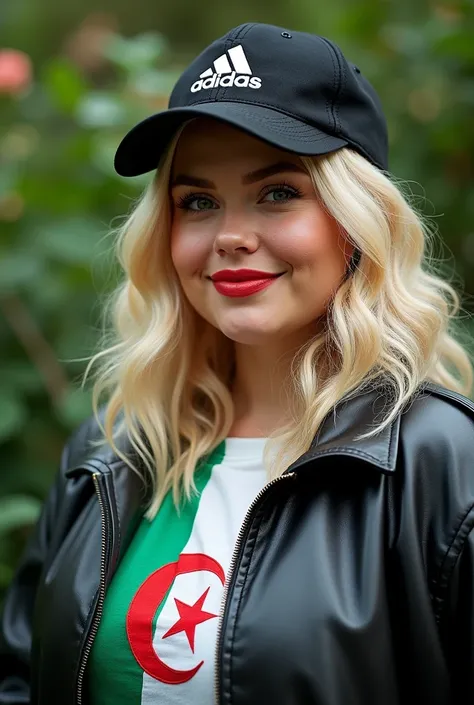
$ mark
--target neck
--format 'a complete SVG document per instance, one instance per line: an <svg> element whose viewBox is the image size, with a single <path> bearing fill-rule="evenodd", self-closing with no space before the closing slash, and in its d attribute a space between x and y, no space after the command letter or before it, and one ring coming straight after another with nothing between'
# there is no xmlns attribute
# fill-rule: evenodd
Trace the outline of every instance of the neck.
<svg viewBox="0 0 474 705"><path fill-rule="evenodd" d="M295 345L294 340L290 343L283 341L267 346L255 346L235 343L235 374L231 387L235 413L231 435L256 435L267 436L271 432L290 421L292 403L291 366L294 356L304 340Z"/></svg>

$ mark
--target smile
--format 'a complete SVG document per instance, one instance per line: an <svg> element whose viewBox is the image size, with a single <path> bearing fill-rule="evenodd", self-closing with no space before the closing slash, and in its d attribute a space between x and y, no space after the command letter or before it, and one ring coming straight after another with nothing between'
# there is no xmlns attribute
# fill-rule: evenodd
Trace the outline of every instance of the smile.
<svg viewBox="0 0 474 705"><path fill-rule="evenodd" d="M235 297L242 297L254 294L268 287L282 275L282 274L275 277L266 277L262 279L235 282L225 281L218 281L212 282L217 291L224 296Z"/></svg>

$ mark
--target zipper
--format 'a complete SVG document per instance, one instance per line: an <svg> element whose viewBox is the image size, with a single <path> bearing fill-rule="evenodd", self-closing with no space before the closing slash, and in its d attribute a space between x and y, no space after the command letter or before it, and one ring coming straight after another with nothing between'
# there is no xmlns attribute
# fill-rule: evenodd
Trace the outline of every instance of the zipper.
<svg viewBox="0 0 474 705"><path fill-rule="evenodd" d="M107 532L109 515L106 501L103 499L98 479L100 473L95 472L92 476L99 503L101 515L101 551L100 580L98 592L98 597L95 608L92 623L88 632L84 646L81 655L77 679L76 705L82 705L82 696L83 682L87 661L91 651L93 642L97 633L103 609L103 605L105 597L106 565L108 550L108 537Z"/></svg>
<svg viewBox="0 0 474 705"><path fill-rule="evenodd" d="M256 506L264 495L277 483L289 478L295 478L298 473L285 471L285 473L271 481L261 489L252 502L248 509L238 535L234 548L229 568L225 579L219 615L215 653L215 698L215 705L219 705L220 674L218 661L221 644L223 619L229 588L238 559L239 559L244 537L246 533Z"/></svg>
<svg viewBox="0 0 474 705"><path fill-rule="evenodd" d="M103 497L98 479L101 473L94 464L87 464L68 472L68 476L72 477L84 469L92 475L101 513L101 552L100 581L93 619L90 627L81 653L76 684L76 705L82 705L82 693L84 676L88 659L91 651L93 642L97 634L102 615L106 589L106 574L109 539L109 511L107 501ZM230 585L247 529L252 519L255 508L262 498L276 483L284 481L289 478L294 479L298 474L295 470L315 459L317 456L297 460L280 476L272 480L261 489L252 502L248 509L238 534L230 564L225 580L219 615L215 653L215 704L219 705L218 698L220 683L220 675L218 665L218 659L221 643L223 617ZM337 449L331 451L328 455L338 455Z"/></svg>

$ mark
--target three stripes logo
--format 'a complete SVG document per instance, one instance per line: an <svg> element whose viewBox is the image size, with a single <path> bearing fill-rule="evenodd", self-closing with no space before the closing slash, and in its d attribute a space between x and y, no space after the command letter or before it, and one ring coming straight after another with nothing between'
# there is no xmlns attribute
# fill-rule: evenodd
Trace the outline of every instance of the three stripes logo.
<svg viewBox="0 0 474 705"><path fill-rule="evenodd" d="M241 87L249 87L253 89L257 89L261 87L262 82L261 78L252 75L252 71L248 62L242 46L238 46L231 48L224 54L217 58L213 63L213 68L210 68L200 74L199 80L193 83L190 91L194 93L204 89L208 89L220 86L228 87L232 86Z"/></svg>

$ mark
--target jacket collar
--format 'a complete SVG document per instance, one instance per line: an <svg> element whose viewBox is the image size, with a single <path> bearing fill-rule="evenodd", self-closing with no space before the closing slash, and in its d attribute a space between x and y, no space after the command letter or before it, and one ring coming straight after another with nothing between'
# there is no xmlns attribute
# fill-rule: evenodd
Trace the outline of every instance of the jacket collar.
<svg viewBox="0 0 474 705"><path fill-rule="evenodd" d="M410 403L389 422L382 431L366 439L358 438L381 424L388 414L390 407L387 386L382 385L365 391L358 390L354 395L342 400L325 419L309 450L290 466L286 472L293 471L308 460L323 456L338 455L360 459L371 465L382 473L391 475L396 469L402 416L407 407L412 405L416 397L421 397L427 394L432 395L457 405L474 416L474 404L464 396L436 383L426 380L418 386L416 391L410 398Z"/></svg>
<svg viewBox="0 0 474 705"><path fill-rule="evenodd" d="M387 396L381 388L358 392L353 396L341 401L326 417L307 452L287 469L287 473L296 470L298 466L309 460L324 456L339 455L363 460L384 474L389 474L395 472L400 430L401 415L397 414L383 430L374 436L364 439L358 438L381 424L388 411Z"/></svg>
<svg viewBox="0 0 474 705"><path fill-rule="evenodd" d="M385 428L375 436L362 440L358 436L365 434L381 423L385 415L388 396L379 390L360 391L338 404L327 416L309 449L287 469L287 473L309 464L318 457L343 456L362 460L381 473L390 474L395 472L402 414L397 414ZM71 478L85 473L99 475L103 490L109 497L109 515L114 526L119 526L118 536L114 540L114 554L116 558L124 552L142 515L143 507L148 504L150 488L136 472L132 472L122 459L107 445L88 454L88 458L71 467L65 474ZM426 384L430 392L445 397L459 397L431 383ZM84 436L78 445L84 450ZM472 413L474 419L474 405L470 404ZM86 429L85 436L90 437Z"/></svg>
<svg viewBox="0 0 474 705"><path fill-rule="evenodd" d="M338 403L324 420L309 449L290 465L286 472L295 471L309 460L313 460L319 457L337 455L361 459L384 474L392 474L395 470L400 431L401 413L397 414L383 430L374 436L364 439L358 437L371 431L382 422L388 410L388 399L383 387L360 391ZM94 450L87 460L81 464L82 468L88 467L90 471L103 471L103 465L107 466L107 470L113 470L124 463L107 444L99 450ZM437 387L429 383L423 383L422 388ZM122 449L127 453L127 444Z"/></svg>

